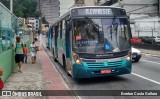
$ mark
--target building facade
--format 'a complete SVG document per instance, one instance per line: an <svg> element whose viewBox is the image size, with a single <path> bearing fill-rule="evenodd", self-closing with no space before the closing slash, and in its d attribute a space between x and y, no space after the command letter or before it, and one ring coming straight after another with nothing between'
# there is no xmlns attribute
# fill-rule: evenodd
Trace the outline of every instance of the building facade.
<svg viewBox="0 0 160 99"><path fill-rule="evenodd" d="M55 21L55 19L56 21L59 16L59 0L40 0L38 1L37 10L39 10L41 13L41 18L44 17L45 17L46 20L50 25L54 23Z"/></svg>
<svg viewBox="0 0 160 99"><path fill-rule="evenodd" d="M30 30L35 30L33 31L38 32L39 28L39 19L37 19L33 17L30 17L26 20L28 20L27 26L28 26Z"/></svg>
<svg viewBox="0 0 160 99"><path fill-rule="evenodd" d="M159 15L159 5L160 0L104 0L106 1L100 4L106 6L111 6L120 7L125 9L127 13L130 18L132 33L133 36L160 36L160 18L158 17Z"/></svg>
<svg viewBox="0 0 160 99"><path fill-rule="evenodd" d="M105 2L101 5L113 6L120 7L126 9L127 13L130 14L143 14L141 13L146 14L157 14L159 10L158 7L158 1L160 0L106 0L106 2Z"/></svg>

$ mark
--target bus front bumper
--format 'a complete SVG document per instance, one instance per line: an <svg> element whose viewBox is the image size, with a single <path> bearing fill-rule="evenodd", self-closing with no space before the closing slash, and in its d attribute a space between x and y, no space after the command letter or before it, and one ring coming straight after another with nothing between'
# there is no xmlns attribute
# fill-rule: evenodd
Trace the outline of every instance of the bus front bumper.
<svg viewBox="0 0 160 99"><path fill-rule="evenodd" d="M101 77L106 76L119 75L126 74L130 74L131 72L132 63L129 63L129 64L125 66L113 67L99 68L91 68L85 67L82 65L74 64L73 67L73 78L86 78ZM112 72L108 72L104 73L101 71L110 71Z"/></svg>

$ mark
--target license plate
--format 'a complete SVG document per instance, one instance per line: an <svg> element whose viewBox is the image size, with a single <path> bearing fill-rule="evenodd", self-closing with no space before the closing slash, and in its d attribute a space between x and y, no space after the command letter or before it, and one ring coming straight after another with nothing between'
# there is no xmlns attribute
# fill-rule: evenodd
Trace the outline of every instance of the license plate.
<svg viewBox="0 0 160 99"><path fill-rule="evenodd" d="M136 58L136 55L132 55L132 58Z"/></svg>
<svg viewBox="0 0 160 99"><path fill-rule="evenodd" d="M101 70L101 74L106 74L111 73L111 70Z"/></svg>

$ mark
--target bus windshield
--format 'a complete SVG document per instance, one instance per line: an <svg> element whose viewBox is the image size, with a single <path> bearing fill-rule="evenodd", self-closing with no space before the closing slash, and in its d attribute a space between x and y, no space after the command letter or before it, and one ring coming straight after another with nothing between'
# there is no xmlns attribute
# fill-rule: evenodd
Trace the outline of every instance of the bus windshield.
<svg viewBox="0 0 160 99"><path fill-rule="evenodd" d="M73 38L73 51L77 52L78 53L83 53L98 54L111 53L125 51L129 49L131 45L130 44L130 33L128 25L128 22L126 18L119 18L113 17L115 18L100 18L102 19L94 18L81 18L73 19L73 25L74 29Z"/></svg>

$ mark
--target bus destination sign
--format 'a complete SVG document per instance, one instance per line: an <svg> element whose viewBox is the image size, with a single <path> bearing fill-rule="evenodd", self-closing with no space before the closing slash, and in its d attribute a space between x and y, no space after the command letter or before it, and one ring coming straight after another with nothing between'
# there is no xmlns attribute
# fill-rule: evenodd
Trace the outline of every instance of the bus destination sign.
<svg viewBox="0 0 160 99"><path fill-rule="evenodd" d="M78 16L76 17L81 16L116 16L114 15L119 16L126 15L126 13L123 9L113 8L99 8L93 7L95 8L86 8L72 9L71 14L72 12L72 16Z"/></svg>
<svg viewBox="0 0 160 99"><path fill-rule="evenodd" d="M83 8L81 9L73 9L72 11L72 15L75 16L112 16L113 14L112 9L108 8Z"/></svg>
<svg viewBox="0 0 160 99"><path fill-rule="evenodd" d="M97 15L95 14L102 15L112 15L112 13L111 9L85 9L85 14L88 15Z"/></svg>

